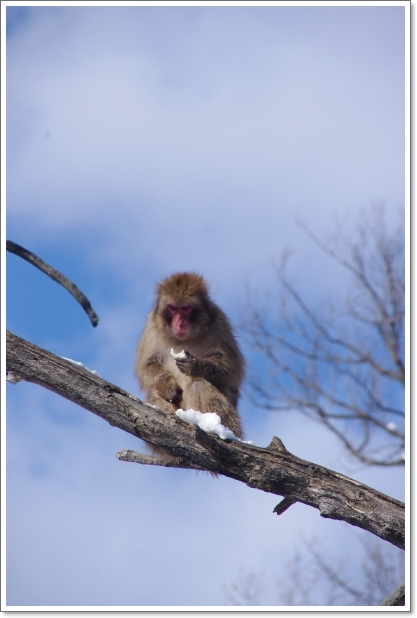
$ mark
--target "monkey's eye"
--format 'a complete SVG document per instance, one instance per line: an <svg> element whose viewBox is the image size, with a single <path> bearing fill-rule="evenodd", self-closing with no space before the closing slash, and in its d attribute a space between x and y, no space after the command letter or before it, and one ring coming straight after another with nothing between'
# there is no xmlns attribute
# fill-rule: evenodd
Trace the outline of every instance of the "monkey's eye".
<svg viewBox="0 0 417 618"><path fill-rule="evenodd" d="M193 306L190 304L185 304L187 305L182 305L180 308L181 313L187 315L188 315L191 313Z"/></svg>
<svg viewBox="0 0 417 618"><path fill-rule="evenodd" d="M167 307L168 311L173 315L178 312L178 307L174 305L170 304L168 304Z"/></svg>

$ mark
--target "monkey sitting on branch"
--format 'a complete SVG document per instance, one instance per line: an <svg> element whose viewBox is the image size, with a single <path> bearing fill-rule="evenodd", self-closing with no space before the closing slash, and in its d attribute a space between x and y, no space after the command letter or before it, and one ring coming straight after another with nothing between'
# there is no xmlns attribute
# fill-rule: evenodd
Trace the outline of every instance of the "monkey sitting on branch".
<svg viewBox="0 0 417 618"><path fill-rule="evenodd" d="M165 279L156 286L156 299L154 307L149 315L138 346L135 370L142 390L146 392L145 401L167 411L194 409L203 413L214 412L218 414L223 425L227 427L239 438L244 437L237 407L245 364L227 316L209 297L207 284L202 276L192 273L177 273ZM152 451L162 454L160 449L151 446Z"/></svg>

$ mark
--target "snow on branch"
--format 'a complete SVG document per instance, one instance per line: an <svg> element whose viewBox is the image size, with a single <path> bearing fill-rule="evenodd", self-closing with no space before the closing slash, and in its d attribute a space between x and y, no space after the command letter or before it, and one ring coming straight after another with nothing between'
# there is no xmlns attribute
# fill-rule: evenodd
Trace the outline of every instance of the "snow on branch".
<svg viewBox="0 0 417 618"><path fill-rule="evenodd" d="M203 413L190 409L186 410L178 409L175 414L188 423L196 425L206 432L214 434L221 438L223 440L230 440L248 444L254 444L250 441L244 441L239 438L229 429L222 424L220 417L217 413L211 412Z"/></svg>

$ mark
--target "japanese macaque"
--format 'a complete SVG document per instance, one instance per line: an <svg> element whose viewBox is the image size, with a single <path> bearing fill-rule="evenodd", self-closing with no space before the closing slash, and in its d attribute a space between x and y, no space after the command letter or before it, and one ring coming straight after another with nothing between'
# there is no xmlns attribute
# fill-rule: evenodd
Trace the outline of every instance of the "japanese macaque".
<svg viewBox="0 0 417 618"><path fill-rule="evenodd" d="M240 387L244 374L244 361L228 318L218 306L210 299L206 282L201 276L193 273L178 273L167 278L156 286L156 302L148 318L138 346L135 370L142 390L146 392L145 402L155 405L163 410L175 412L179 408L197 410L201 412L214 412L219 415L223 424L239 437L243 436L240 417L237 409ZM160 454L160 449L150 447Z"/></svg>

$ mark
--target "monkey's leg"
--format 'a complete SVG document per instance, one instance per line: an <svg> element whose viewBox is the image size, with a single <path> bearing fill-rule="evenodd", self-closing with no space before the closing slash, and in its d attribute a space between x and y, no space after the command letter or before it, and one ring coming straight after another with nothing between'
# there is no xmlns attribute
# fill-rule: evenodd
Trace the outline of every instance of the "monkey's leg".
<svg viewBox="0 0 417 618"><path fill-rule="evenodd" d="M243 434L240 417L238 411L220 391L208 381L203 379L196 379L188 388L184 390L182 404L183 409L193 409L203 413L214 412L220 416L223 425L229 428L237 437L242 438Z"/></svg>
<svg viewBox="0 0 417 618"><path fill-rule="evenodd" d="M174 403L168 402L161 397L155 390L150 390L146 395L145 402L156 406L161 409L166 411L175 413L178 406L174 405ZM173 461L173 457L166 451L159 447L150 444L145 442L146 447L152 454L157 456L164 461Z"/></svg>
<svg viewBox="0 0 417 618"><path fill-rule="evenodd" d="M151 387L147 390L145 402L149 403L169 412L175 412L180 407L182 398L182 390L173 376L166 372L162 371L155 376Z"/></svg>
<svg viewBox="0 0 417 618"><path fill-rule="evenodd" d="M166 451L163 449L157 446L152 445L146 442L145 443L146 447L150 453L156 456L160 459L166 462L174 462L175 458Z"/></svg>
<svg viewBox="0 0 417 618"><path fill-rule="evenodd" d="M144 402L155 406L165 411L171 412L175 413L179 406L175 404L177 403L167 401L160 396L155 390L149 390L145 398Z"/></svg>

